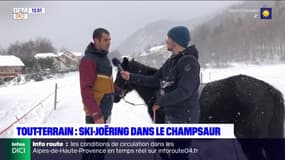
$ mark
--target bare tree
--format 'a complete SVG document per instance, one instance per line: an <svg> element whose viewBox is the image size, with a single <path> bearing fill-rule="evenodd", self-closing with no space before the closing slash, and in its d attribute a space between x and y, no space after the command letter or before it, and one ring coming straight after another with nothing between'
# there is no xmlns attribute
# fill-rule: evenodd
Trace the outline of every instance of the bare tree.
<svg viewBox="0 0 285 160"><path fill-rule="evenodd" d="M18 42L18 41L10 45L7 50L7 54L12 55L14 55L18 57L24 62L25 66L25 70L28 72L36 72L38 67L38 65L37 60L34 59L34 55L37 53L46 52L50 52L54 53L56 50L52 44L51 41L45 38L37 38L36 40L32 40L25 42Z"/></svg>

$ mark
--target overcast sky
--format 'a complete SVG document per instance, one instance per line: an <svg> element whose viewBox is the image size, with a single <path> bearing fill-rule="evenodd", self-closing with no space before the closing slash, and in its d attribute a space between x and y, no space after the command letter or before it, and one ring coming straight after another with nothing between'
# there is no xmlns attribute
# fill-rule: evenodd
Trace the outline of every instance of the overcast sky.
<svg viewBox="0 0 285 160"><path fill-rule="evenodd" d="M191 20L192 18L203 17L214 14L224 9L237 2L229 1L204 1L200 2L190 1L182 1L178 2L174 1L159 1L155 2L147 1L138 1L132 2L128 1L104 2L93 1L79 2L72 2L62 1L58 2L54 1L34 2L6 2L0 1L0 48L5 48L16 41L25 41L39 37L44 37L50 39L58 50L59 49L64 47L73 50L82 52L86 46L91 40L93 30L97 27L105 27L111 32L112 42L112 49L116 48L120 43L137 30L152 22L159 20L174 20L178 21L185 20ZM40 7L45 8L46 14L30 15L27 20L12 20L12 10L17 7L28 7Z"/></svg>

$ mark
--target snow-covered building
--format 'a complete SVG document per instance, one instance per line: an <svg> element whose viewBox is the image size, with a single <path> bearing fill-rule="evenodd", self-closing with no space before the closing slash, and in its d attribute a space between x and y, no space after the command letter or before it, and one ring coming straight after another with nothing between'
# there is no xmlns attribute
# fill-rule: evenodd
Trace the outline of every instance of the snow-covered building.
<svg viewBox="0 0 285 160"><path fill-rule="evenodd" d="M81 53L79 52L80 53L68 51L63 51L65 52L61 52L57 55L59 55L58 58L61 61L65 64L68 65L78 65L81 57Z"/></svg>
<svg viewBox="0 0 285 160"><path fill-rule="evenodd" d="M21 74L23 70L24 64L21 60L21 59L15 56L11 55L0 55L0 80L3 80L5 78L12 77L16 77L20 74Z"/></svg>
<svg viewBox="0 0 285 160"><path fill-rule="evenodd" d="M37 53L34 57L37 59L42 59L51 58L58 57L58 55L54 53Z"/></svg>
<svg viewBox="0 0 285 160"><path fill-rule="evenodd" d="M81 52L73 52L65 50L64 52L60 52L56 54L54 53L39 53L34 56L37 59L45 59L50 58L54 60L54 64L56 67L58 71L64 71L77 70L78 68L79 63L81 58Z"/></svg>

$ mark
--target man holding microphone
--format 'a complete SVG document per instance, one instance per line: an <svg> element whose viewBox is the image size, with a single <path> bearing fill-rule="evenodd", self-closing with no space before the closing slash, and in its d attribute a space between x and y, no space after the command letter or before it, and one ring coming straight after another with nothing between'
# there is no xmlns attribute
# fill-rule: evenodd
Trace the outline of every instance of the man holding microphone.
<svg viewBox="0 0 285 160"><path fill-rule="evenodd" d="M168 31L167 48L172 54L158 71L153 76L148 76L121 71L122 78L136 84L149 87L160 87L160 96L152 108L154 113L158 110L163 110L165 114L165 123L177 124L180 123L198 123L200 113L198 93L198 89L200 84L200 80L199 76L200 72L200 66L198 60L198 51L194 45L188 46L191 39L189 31L185 26L176 26ZM188 154L177 154L165 155L165 154L161 157L166 160L169 159L188 160ZM174 140L175 146L181 148L189 147L191 141L187 140Z"/></svg>

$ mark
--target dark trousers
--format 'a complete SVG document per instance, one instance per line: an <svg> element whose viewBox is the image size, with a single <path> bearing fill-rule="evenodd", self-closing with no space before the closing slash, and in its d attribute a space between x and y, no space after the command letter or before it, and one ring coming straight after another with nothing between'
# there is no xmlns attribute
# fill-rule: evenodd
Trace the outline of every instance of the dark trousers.
<svg viewBox="0 0 285 160"><path fill-rule="evenodd" d="M173 149L178 150L179 148L182 149L189 148L191 144L191 140L187 139L159 139L158 142L162 142L164 143L169 142L175 144L173 145L175 146L168 149ZM171 154L161 153L160 155L163 160L189 160L189 154L187 153L177 153ZM184 123L186 124L190 122L188 121L180 120L180 119L166 114L165 119L165 123L174 124L179 124ZM165 148L166 147L162 147L161 149Z"/></svg>
<svg viewBox="0 0 285 160"><path fill-rule="evenodd" d="M104 117L104 121L106 122L106 121L111 114L113 103L113 94L107 94L109 95L105 95L101 101L100 107L101 109L101 111ZM99 154L83 154L81 160L104 160L105 156L105 154L101 153L97 153ZM105 143L109 140L107 139L85 139L85 142L90 143L94 142ZM94 124L92 117L86 115L85 120L87 125L88 124ZM86 147L83 149L97 149L102 150L106 148L103 146L99 146L97 147Z"/></svg>

